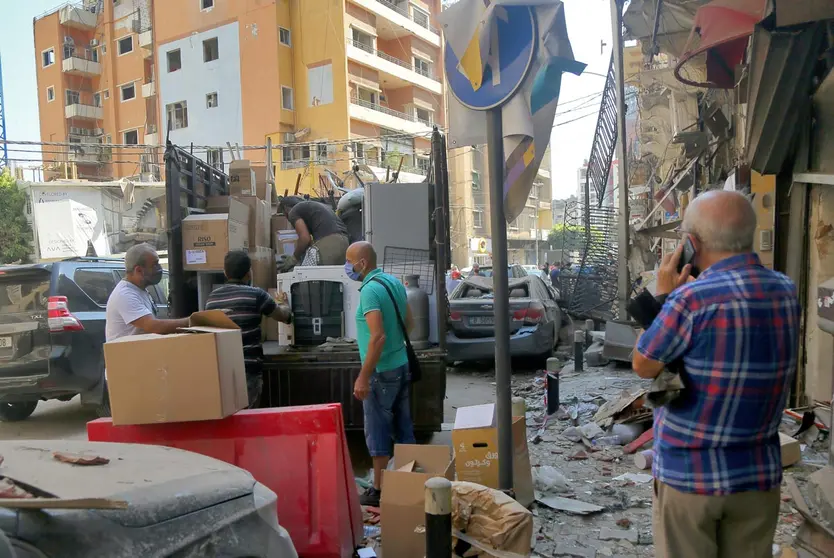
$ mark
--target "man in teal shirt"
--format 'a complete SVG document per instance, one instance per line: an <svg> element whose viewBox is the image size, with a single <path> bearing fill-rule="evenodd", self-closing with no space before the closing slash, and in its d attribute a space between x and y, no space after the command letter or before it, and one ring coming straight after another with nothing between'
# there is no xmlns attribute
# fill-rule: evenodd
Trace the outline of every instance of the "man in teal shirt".
<svg viewBox="0 0 834 558"><path fill-rule="evenodd" d="M410 378L404 333L398 322L397 313L402 317L407 328L411 328L412 318L408 308L405 288L400 281L377 268L377 255L371 244L363 241L352 244L347 250L345 270L350 279L362 282L359 305L356 316L358 344L362 366L354 387L354 396L363 402L365 439L373 462L374 485L359 498L362 505L379 506L382 472L393 454L393 443L415 444L409 398Z"/></svg>

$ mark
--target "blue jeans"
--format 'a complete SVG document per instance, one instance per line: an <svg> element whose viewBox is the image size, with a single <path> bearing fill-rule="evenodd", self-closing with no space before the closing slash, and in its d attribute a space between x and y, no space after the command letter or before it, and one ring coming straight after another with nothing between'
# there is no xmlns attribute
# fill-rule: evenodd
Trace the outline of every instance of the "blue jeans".
<svg viewBox="0 0 834 558"><path fill-rule="evenodd" d="M364 418L364 429L367 447L372 457L393 456L393 443L416 444L413 432L413 426L410 414L410 376L407 364L385 372L375 372L370 381L370 392L363 402Z"/></svg>

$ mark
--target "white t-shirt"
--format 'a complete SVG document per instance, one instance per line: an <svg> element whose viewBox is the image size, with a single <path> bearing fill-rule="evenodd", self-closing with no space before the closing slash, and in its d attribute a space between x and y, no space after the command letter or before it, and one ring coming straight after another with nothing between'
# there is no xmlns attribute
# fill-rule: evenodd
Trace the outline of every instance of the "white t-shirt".
<svg viewBox="0 0 834 558"><path fill-rule="evenodd" d="M111 341L123 337L142 333L140 329L130 324L136 320L148 315L156 315L156 308L148 292L139 288L129 281L122 280L117 285L108 299L106 309L106 341Z"/></svg>

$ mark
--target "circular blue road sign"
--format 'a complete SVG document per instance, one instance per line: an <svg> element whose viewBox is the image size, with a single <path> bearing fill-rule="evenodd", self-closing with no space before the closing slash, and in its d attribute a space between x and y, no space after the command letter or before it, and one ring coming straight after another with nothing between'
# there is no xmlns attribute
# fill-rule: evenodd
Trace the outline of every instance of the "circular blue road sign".
<svg viewBox="0 0 834 558"><path fill-rule="evenodd" d="M487 62L481 86L475 91L471 82L459 67L459 60L447 43L445 51L444 66L449 86L453 94L464 106L476 110L487 110L499 106L508 100L516 91L523 81L531 65L535 49L536 39L536 29L533 11L527 6L506 6L498 8L496 13L497 35L491 37L491 51L498 51L487 54ZM492 34L496 32L494 27Z"/></svg>

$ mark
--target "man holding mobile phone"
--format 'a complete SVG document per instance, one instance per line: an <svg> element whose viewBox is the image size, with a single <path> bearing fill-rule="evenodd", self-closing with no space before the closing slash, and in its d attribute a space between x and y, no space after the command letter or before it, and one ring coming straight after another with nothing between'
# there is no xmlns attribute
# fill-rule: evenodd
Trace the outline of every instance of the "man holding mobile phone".
<svg viewBox="0 0 834 558"><path fill-rule="evenodd" d="M709 191L697 197L688 207L683 220L684 242L663 260L657 275L657 294L664 306L650 327L638 338L633 357L633 368L641 378L655 378L668 364L682 358L685 389L677 400L656 410L654 425L654 536L658 558L713 558L726 557L769 558L779 512L782 471L778 428L796 368L800 306L795 286L788 277L764 267L752 249L757 221L752 205L742 194L729 191ZM692 270L702 270L697 281L691 281Z"/></svg>

